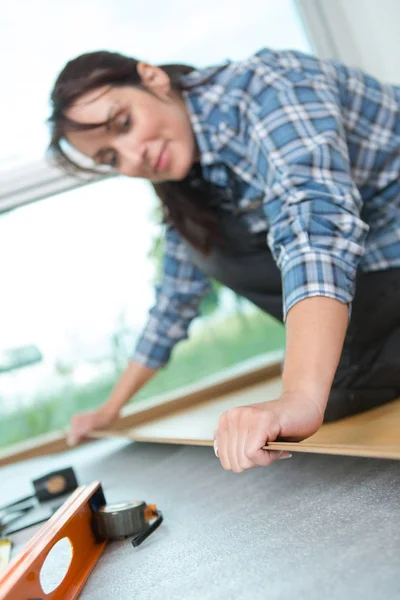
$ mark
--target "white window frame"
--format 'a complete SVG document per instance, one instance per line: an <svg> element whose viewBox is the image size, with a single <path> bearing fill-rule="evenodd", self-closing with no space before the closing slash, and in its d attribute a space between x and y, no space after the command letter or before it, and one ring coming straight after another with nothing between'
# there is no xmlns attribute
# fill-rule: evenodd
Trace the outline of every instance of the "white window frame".
<svg viewBox="0 0 400 600"><path fill-rule="evenodd" d="M357 66L374 76L389 83L400 84L400 46L398 42L398 24L400 20L400 5L398 0L295 0L316 52L321 58L335 57L350 65Z"/></svg>
<svg viewBox="0 0 400 600"><path fill-rule="evenodd" d="M49 164L45 158L23 164L8 171L0 177L0 213L52 196L56 194L86 185L92 182L97 181L102 178L97 175L83 173L76 177L66 174L58 168Z"/></svg>

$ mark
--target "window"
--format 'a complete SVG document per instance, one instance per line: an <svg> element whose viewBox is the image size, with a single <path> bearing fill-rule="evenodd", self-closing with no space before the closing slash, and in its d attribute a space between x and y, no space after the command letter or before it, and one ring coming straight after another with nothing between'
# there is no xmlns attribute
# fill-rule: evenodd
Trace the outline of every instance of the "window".
<svg viewBox="0 0 400 600"><path fill-rule="evenodd" d="M66 425L73 412L97 406L105 400L133 349L154 298L153 284L157 266L156 258L148 257L159 231L155 216L155 198L150 186L144 182L115 177L53 195L46 190L41 194L47 198L0 215L0 243L2 294L0 317L0 446ZM134 9L134 4L119 0L112 4L98 0L75 1L60 6L46 0L33 3L24 0L10 5L0 25L1 40L9 49L7 62L2 68L4 125L0 155L0 177L18 166L19 186L39 198L41 179L35 193L28 177L38 172L31 166L42 159L46 141L47 94L57 72L68 59L84 51L105 48L133 54L156 63L185 61L199 66L244 57L263 46L292 47L307 51L310 47L292 0L203 1L192 3L189 11L184 0L169 2L167 11L161 2L145 3ZM224 288L204 305L204 317L193 325L191 340L178 345L171 363L140 394L141 398L183 385L249 357L283 345L283 327Z"/></svg>

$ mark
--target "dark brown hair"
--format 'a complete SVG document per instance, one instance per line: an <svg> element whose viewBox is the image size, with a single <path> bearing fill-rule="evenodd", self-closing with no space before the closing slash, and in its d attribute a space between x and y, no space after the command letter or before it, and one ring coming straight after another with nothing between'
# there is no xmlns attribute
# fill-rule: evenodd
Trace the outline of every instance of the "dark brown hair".
<svg viewBox="0 0 400 600"><path fill-rule="evenodd" d="M130 57L106 51L99 51L81 55L67 63L57 78L51 96L52 113L49 119L51 130L51 139L48 150L50 155L64 170L76 172L86 171L100 173L93 168L87 168L74 161L63 148L67 130L82 131L104 126L104 123L90 124L81 124L68 119L65 114L67 109L77 101L79 97L92 90L105 86L141 86L141 79L137 70L138 61ZM213 202L222 192L203 179L200 165L195 165L185 179L178 181L171 181L153 184L156 192L162 203L164 217L164 221L174 226L186 240L203 253L208 253L213 243L218 243L219 239L218 221L211 206ZM185 65L162 65L161 67L170 77L172 89L179 92L190 87L181 82L182 77L192 71L193 67Z"/></svg>

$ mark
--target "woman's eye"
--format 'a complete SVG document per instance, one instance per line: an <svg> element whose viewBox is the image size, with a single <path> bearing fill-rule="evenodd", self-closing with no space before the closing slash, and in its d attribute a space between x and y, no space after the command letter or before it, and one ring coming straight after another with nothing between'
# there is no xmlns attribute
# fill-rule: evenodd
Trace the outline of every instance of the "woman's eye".
<svg viewBox="0 0 400 600"><path fill-rule="evenodd" d="M120 126L120 131L125 133L129 131L131 126L131 120L130 115L126 115L121 119Z"/></svg>

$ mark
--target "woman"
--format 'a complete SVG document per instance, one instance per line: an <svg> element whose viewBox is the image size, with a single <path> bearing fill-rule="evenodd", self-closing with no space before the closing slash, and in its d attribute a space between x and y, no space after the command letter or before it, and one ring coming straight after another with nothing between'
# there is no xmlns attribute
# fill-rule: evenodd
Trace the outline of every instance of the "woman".
<svg viewBox="0 0 400 600"><path fill-rule="evenodd" d="M113 53L97 52L83 55L68 63L58 77L51 98L53 106L51 152L64 168L85 169L71 148L90 159L91 166L151 180L162 202L167 226L163 279L135 354L107 402L97 410L73 417L69 441L76 443L91 429L107 427L125 404L168 360L174 344L187 337L188 324L198 314L199 301L209 291L207 275L214 277L286 323L286 345L282 396L272 401L230 410L221 415L215 435L215 450L224 468L238 472L288 456L261 449L265 442L280 439L297 440L313 435L324 421L345 416L395 398L400 391L399 349L400 345L400 88L381 84L360 71L333 61L324 61L296 52L273 52L265 48L245 61L199 70L177 65L158 67Z"/></svg>

